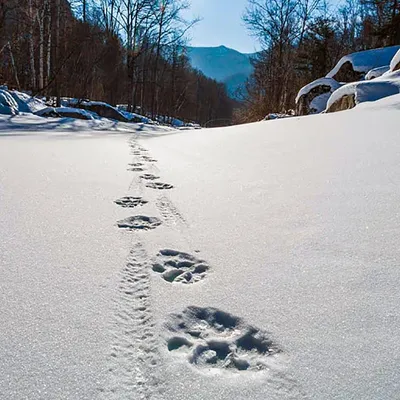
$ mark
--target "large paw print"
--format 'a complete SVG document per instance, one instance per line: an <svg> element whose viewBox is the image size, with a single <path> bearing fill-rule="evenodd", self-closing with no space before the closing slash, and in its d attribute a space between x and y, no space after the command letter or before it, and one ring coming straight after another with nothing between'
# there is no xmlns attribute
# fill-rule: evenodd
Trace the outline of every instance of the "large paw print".
<svg viewBox="0 0 400 400"><path fill-rule="evenodd" d="M266 332L246 324L242 319L215 308L192 307L187 308L180 314L173 314L166 324L169 334L167 341L168 350L182 357L186 358L188 362L199 367L215 368L242 371L257 371L268 369L272 359L278 357L281 352L280 348L272 340Z"/></svg>
<svg viewBox="0 0 400 400"><path fill-rule="evenodd" d="M197 282L203 279L206 275L209 269L209 265L203 260L198 259L194 256L187 253L181 252L175 250L165 249L166 250L161 250L157 256L157 260L153 265L153 271L162 275L163 279L171 283L175 282L188 284Z"/></svg>

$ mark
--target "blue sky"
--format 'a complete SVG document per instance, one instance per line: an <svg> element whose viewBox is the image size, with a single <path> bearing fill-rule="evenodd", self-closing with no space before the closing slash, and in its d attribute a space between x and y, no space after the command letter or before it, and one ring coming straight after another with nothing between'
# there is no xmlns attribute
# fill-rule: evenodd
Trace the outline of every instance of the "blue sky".
<svg viewBox="0 0 400 400"><path fill-rule="evenodd" d="M251 53L258 49L257 41L249 35L241 19L243 13L247 4L247 0L190 0L191 5L191 9L185 12L185 18L199 17L203 19L189 32L191 39L190 45L195 46L215 46L224 45L242 52Z"/></svg>

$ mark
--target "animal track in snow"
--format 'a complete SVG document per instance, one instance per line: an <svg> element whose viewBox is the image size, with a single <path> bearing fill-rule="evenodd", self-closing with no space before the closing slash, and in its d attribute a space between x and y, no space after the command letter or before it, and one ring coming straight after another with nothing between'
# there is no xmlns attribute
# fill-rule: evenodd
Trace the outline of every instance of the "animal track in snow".
<svg viewBox="0 0 400 400"><path fill-rule="evenodd" d="M171 283L175 282L187 284L199 282L201 280L205 277L210 267L204 260L201 260L187 253L180 252L175 250L166 249L160 251L157 256L157 259L152 268L154 272L161 274L164 280Z"/></svg>
<svg viewBox="0 0 400 400"><path fill-rule="evenodd" d="M144 200L140 197L136 197L128 196L119 199L115 201L116 204L122 206L120 207L129 208L133 208L135 207L144 205L148 203L148 201Z"/></svg>
<svg viewBox="0 0 400 400"><path fill-rule="evenodd" d="M144 164L140 162L136 162L134 163L130 163L129 166L134 167L143 167L144 165Z"/></svg>
<svg viewBox="0 0 400 400"><path fill-rule="evenodd" d="M147 162L157 162L157 160L151 157L144 155L142 155L142 160L146 161Z"/></svg>
<svg viewBox="0 0 400 400"><path fill-rule="evenodd" d="M159 182L150 182L146 184L146 187L154 189L163 190L165 190L172 189L174 186L170 184Z"/></svg>
<svg viewBox="0 0 400 400"><path fill-rule="evenodd" d="M139 216L133 216L117 222L118 227L121 228L131 230L150 230L155 228L162 224L162 223L158 218L154 217L150 217L138 215Z"/></svg>
<svg viewBox="0 0 400 400"><path fill-rule="evenodd" d="M139 177L145 180L155 180L161 178L158 176L156 176L152 174L144 174Z"/></svg>
<svg viewBox="0 0 400 400"><path fill-rule="evenodd" d="M144 172L145 170L144 168L140 167L132 167L127 169L129 170L127 171L136 172Z"/></svg>
<svg viewBox="0 0 400 400"><path fill-rule="evenodd" d="M172 314L165 326L171 335L167 339L168 350L186 358L191 364L201 367L224 369L240 371L257 371L269 369L282 351L266 332L246 324L242 319L215 308L203 308L191 306L187 308L180 314Z"/></svg>

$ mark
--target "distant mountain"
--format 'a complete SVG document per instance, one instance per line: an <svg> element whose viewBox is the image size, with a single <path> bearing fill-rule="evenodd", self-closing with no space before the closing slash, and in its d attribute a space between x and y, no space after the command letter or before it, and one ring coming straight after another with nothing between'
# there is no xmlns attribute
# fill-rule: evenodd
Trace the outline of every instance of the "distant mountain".
<svg viewBox="0 0 400 400"><path fill-rule="evenodd" d="M200 71L206 76L226 84L228 92L233 98L238 89L243 89L246 81L253 71L250 59L255 54L245 54L223 46L217 47L188 47L188 55L192 66Z"/></svg>

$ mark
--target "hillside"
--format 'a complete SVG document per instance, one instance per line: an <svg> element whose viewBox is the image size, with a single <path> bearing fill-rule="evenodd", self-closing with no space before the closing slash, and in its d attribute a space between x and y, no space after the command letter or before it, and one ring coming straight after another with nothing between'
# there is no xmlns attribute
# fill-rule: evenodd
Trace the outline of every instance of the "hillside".
<svg viewBox="0 0 400 400"><path fill-rule="evenodd" d="M247 54L241 53L233 49L222 46L218 47L188 47L188 53L192 66L202 72L208 77L224 83L226 84L228 91L231 96L235 96L237 89L243 88L246 81L254 69L251 64L250 59L253 54Z"/></svg>

